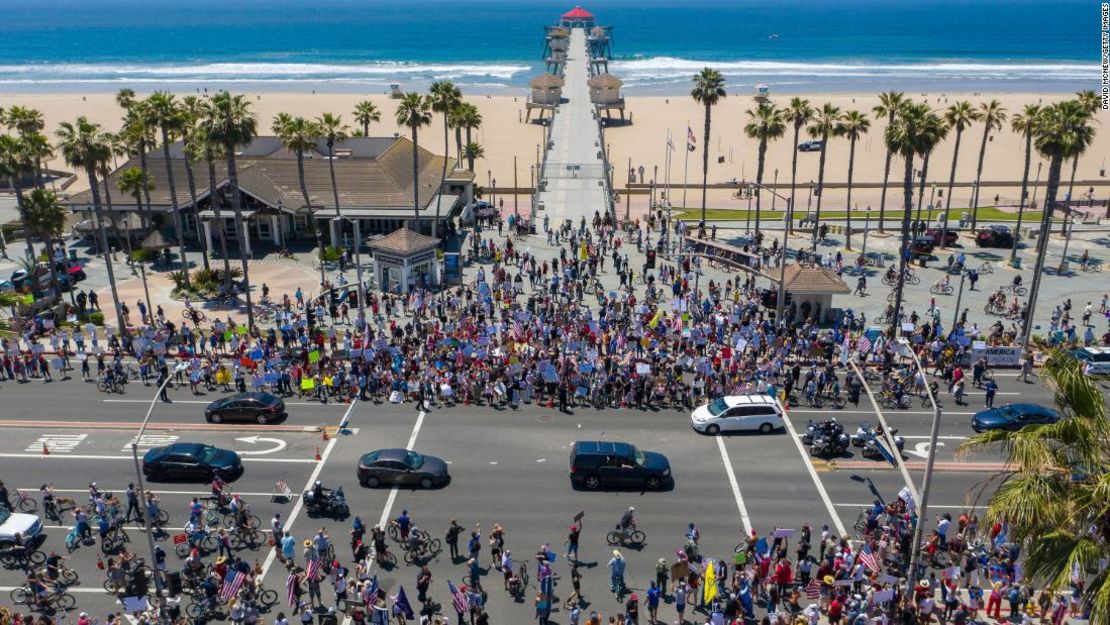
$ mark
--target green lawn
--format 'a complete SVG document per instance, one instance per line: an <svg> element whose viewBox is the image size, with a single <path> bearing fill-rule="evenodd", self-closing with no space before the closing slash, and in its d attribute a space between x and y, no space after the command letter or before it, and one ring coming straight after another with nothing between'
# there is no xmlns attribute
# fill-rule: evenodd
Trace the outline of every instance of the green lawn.
<svg viewBox="0 0 1110 625"><path fill-rule="evenodd" d="M706 221L744 221L749 218L747 209L708 208L706 212ZM992 207L979 207L977 219L981 222L1016 222L1017 216L1016 212L1005 211ZM677 211L673 214L677 219L690 220L700 220L700 209L689 209L685 211ZM1026 210L1023 215L1023 224L1033 225L1040 222L1042 212ZM763 210L760 215L762 220L781 220L785 211L778 210ZM828 220L843 220L847 218L847 211L823 211L821 217ZM962 212L969 212L968 209L959 209L953 208L950 212L951 224L957 224ZM862 211L853 211L852 216L853 222L864 223L866 219L866 213ZM888 210L885 217L886 221L898 220L902 216L899 210ZM931 213L927 218L930 221L944 214L944 209L929 211L922 211L922 217L926 218L925 213ZM805 217L805 211L795 211L795 221ZM872 221L878 219L878 210L871 210ZM751 217L754 221L754 210ZM917 218L916 210L913 217Z"/></svg>

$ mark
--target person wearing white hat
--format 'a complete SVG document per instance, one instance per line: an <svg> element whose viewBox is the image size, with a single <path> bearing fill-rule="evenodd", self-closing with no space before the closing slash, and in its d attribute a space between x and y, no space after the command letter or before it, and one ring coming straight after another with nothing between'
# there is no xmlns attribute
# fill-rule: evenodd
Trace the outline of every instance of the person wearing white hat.
<svg viewBox="0 0 1110 625"><path fill-rule="evenodd" d="M612 557L608 563L611 578L610 581L610 590L617 596L618 600L622 598L625 588L624 578L626 571L626 562L619 550L615 549L612 552Z"/></svg>

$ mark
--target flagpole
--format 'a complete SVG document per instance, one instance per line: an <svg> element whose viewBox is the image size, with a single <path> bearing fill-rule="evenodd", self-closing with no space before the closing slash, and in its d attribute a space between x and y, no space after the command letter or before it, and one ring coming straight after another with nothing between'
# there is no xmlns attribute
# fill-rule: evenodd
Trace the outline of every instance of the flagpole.
<svg viewBox="0 0 1110 625"><path fill-rule="evenodd" d="M666 195L666 199L668 207L671 205L671 161L673 149L673 140L670 129L668 127L668 143L666 153L665 165L666 169L665 177Z"/></svg>
<svg viewBox="0 0 1110 625"><path fill-rule="evenodd" d="M687 207L686 203L687 199L688 166L688 164L690 149L689 136L690 132L689 119L687 125L687 138L684 144L685 150L684 164L683 197L682 205L684 212ZM705 227L703 223L701 227Z"/></svg>

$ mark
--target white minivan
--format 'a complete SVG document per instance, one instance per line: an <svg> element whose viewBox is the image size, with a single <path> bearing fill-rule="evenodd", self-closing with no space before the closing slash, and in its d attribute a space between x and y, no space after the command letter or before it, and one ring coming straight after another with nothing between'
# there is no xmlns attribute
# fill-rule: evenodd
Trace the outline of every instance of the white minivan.
<svg viewBox="0 0 1110 625"><path fill-rule="evenodd" d="M691 424L694 430L711 435L726 431L757 431L761 433L769 433L785 426L781 407L775 399L765 394L726 396L716 398L709 403L695 409L691 416Z"/></svg>

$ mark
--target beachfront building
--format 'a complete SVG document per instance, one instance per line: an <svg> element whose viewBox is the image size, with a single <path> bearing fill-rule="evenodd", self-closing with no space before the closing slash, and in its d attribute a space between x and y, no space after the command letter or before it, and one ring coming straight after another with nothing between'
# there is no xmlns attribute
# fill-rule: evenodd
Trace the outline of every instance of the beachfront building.
<svg viewBox="0 0 1110 625"><path fill-rule="evenodd" d="M560 21L560 25L566 28L577 28L590 29L595 26L595 16L591 13L580 6L575 6L573 9L563 14Z"/></svg>
<svg viewBox="0 0 1110 625"><path fill-rule="evenodd" d="M563 73L567 59L567 52L569 44L570 31L561 27L548 27L546 33L545 39L544 58L546 71L553 74L560 75Z"/></svg>
<svg viewBox="0 0 1110 625"><path fill-rule="evenodd" d="M590 55L591 69L593 73L608 73L608 61L611 56L611 27L605 26L596 26L590 29L587 39L588 50Z"/></svg>
<svg viewBox="0 0 1110 625"><path fill-rule="evenodd" d="M847 295L852 291L843 280L833 271L814 265L792 263L784 269L784 291L791 296L791 305L784 310L784 316L788 322L802 323L811 318L819 324L835 322L835 312L833 308L833 295ZM776 287L779 279L779 270L773 268L764 270L764 275L772 281Z"/></svg>
<svg viewBox="0 0 1110 625"><path fill-rule="evenodd" d="M619 78L607 73L593 75L588 81L590 92L590 99L599 116L607 120L612 119L612 111L618 111L622 123L624 119L625 100L620 90L623 84Z"/></svg>
<svg viewBox="0 0 1110 625"><path fill-rule="evenodd" d="M564 79L554 75L545 73L533 79L530 83L531 92L526 103L526 121L530 121L533 108L538 110L538 119L543 121L545 111L551 111L553 115L561 100L561 95L564 84Z"/></svg>
<svg viewBox="0 0 1110 625"><path fill-rule="evenodd" d="M435 252L440 240L402 227L383 238L372 241L369 246L373 256L373 270L376 282L382 290L400 294L408 292L411 287L440 284L439 263Z"/></svg>
<svg viewBox="0 0 1110 625"><path fill-rule="evenodd" d="M356 219L362 236L385 235L405 226L429 234L438 218L440 235L473 196L473 173L465 170L459 161L418 148L418 172L416 182L420 209L414 212L413 143L405 137L354 137L335 143L333 156L339 208L337 216L326 145L323 139L304 155L304 181L309 203L301 189L297 159L275 136L260 136L236 152L240 201L248 235L245 241L239 241L225 161L216 162L215 195L210 192L207 163L192 163L196 199L190 190L181 141L170 146L170 158L186 240L218 251L221 228L231 248L242 244L249 253L259 249L278 249L299 243L314 244L316 235L312 228L319 228L322 242L350 244ZM154 227L176 241L169 184L162 150L147 153L147 174L150 185L150 206L141 208ZM117 183L123 171L139 166L139 157L133 157L108 176L107 187L112 191L112 211L104 210L109 219L140 212L134 199L119 194ZM91 193L83 191L61 201L72 211L92 215ZM448 175L441 188L441 175L445 157ZM331 220L340 216L342 228L332 228Z"/></svg>

